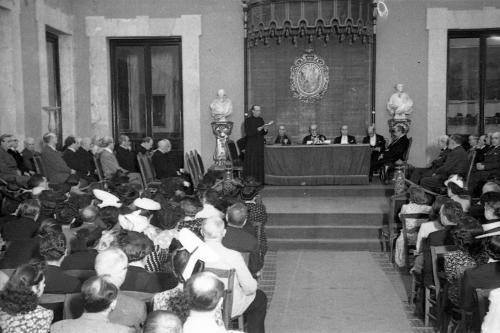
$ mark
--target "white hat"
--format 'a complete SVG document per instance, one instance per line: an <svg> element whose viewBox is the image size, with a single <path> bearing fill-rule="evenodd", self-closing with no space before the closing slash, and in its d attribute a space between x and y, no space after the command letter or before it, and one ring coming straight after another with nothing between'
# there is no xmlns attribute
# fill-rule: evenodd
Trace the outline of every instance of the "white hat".
<svg viewBox="0 0 500 333"><path fill-rule="evenodd" d="M142 232L147 229L150 225L148 218L138 214L141 212L137 211L136 211L126 215L119 215L118 218L119 223L122 228L126 230L134 231L138 232Z"/></svg>
<svg viewBox="0 0 500 333"><path fill-rule="evenodd" d="M220 261L220 257L204 242L190 230L186 228L179 230L178 239L183 246L191 255L185 267L183 272L183 276L185 280L189 279L192 273L197 260L201 260L205 262L205 263L209 262Z"/></svg>
<svg viewBox="0 0 500 333"><path fill-rule="evenodd" d="M155 210L159 210L161 209L161 205L157 202L151 199L147 198L136 198L133 203L135 207L147 210L151 210L151 211Z"/></svg>
<svg viewBox="0 0 500 333"><path fill-rule="evenodd" d="M98 207L101 208L109 206L117 207L118 208L122 206L122 205L118 197L108 192L101 190L97 189L93 189L93 194L97 199L102 201L102 203L98 204Z"/></svg>
<svg viewBox="0 0 500 333"><path fill-rule="evenodd" d="M476 239L480 239L488 237L497 236L495 235L500 235L500 230L496 230L498 231L494 231L489 233L485 233L481 235L475 237Z"/></svg>
<svg viewBox="0 0 500 333"><path fill-rule="evenodd" d="M463 179L456 174L452 175L444 182L445 187L446 186L451 182L452 183L454 183L461 188L465 187L464 186L464 184Z"/></svg>

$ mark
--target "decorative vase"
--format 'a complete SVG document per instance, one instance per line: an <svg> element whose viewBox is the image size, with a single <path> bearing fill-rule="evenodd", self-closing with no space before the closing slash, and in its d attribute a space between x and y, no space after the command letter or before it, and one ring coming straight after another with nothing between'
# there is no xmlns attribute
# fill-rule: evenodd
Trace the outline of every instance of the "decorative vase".
<svg viewBox="0 0 500 333"><path fill-rule="evenodd" d="M229 150L227 145L227 141L232 131L233 126L233 122L229 121L216 121L210 123L216 140L215 151L213 157L215 166L220 168L225 169L227 160L231 161L230 160L229 155Z"/></svg>

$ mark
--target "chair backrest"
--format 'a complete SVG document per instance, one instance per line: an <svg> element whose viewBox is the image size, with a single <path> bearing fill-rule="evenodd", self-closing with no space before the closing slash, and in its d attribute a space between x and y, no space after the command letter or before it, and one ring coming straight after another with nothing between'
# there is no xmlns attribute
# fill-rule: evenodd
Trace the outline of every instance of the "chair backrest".
<svg viewBox="0 0 500 333"><path fill-rule="evenodd" d="M473 150L471 157L470 155L469 166L468 170L464 184L464 189L468 189L469 182L470 176L473 170L477 152L476 150Z"/></svg>
<svg viewBox="0 0 500 333"><path fill-rule="evenodd" d="M411 136L409 139L408 137L409 144L408 142L408 146L403 156L403 160L405 163L408 159L410 151L412 144L413 139Z"/></svg>
<svg viewBox="0 0 500 333"><path fill-rule="evenodd" d="M235 273L235 269L230 269L228 270L205 267L204 271L211 272L218 276L225 284L224 298L223 303L223 307L222 311L223 319L226 329L230 328L231 317L233 301L234 293L233 293Z"/></svg>
<svg viewBox="0 0 500 333"><path fill-rule="evenodd" d="M438 260L445 254L457 250L457 247L454 245L450 245L448 246L430 246L431 253L432 269L436 294L437 296L441 290L440 278L443 278L440 272L443 272L442 267L443 269L443 262Z"/></svg>
<svg viewBox="0 0 500 333"><path fill-rule="evenodd" d="M233 140L228 140L227 143L230 157L232 162L234 163L234 162L239 160L237 147Z"/></svg>
<svg viewBox="0 0 500 333"><path fill-rule="evenodd" d="M478 322L482 322L485 316L488 311L490 302L489 301L489 295L492 289L486 289L476 288L474 291L474 296L477 301L477 306L478 306L477 311L480 321Z"/></svg>
<svg viewBox="0 0 500 333"><path fill-rule="evenodd" d="M137 291L120 291L120 293L127 296L143 302L146 304L147 311L148 313L153 311L153 301L154 293L141 292Z"/></svg>
<svg viewBox="0 0 500 333"><path fill-rule="evenodd" d="M89 278L96 275L96 272L93 270L84 270L75 269L71 270L65 270L64 273L71 276L78 278L81 282L83 282Z"/></svg>
<svg viewBox="0 0 500 333"><path fill-rule="evenodd" d="M47 177L45 170L44 165L42 161L41 156L37 155L33 157L34 164L37 174L40 174L44 176L45 177Z"/></svg>
<svg viewBox="0 0 500 333"><path fill-rule="evenodd" d="M76 293L72 294L67 294L64 302L63 315L63 319L74 319L78 318L82 315L84 311L83 298L81 294L82 293Z"/></svg>
<svg viewBox="0 0 500 333"><path fill-rule="evenodd" d="M63 313L64 305L66 297L66 294L43 294L39 299L39 305L47 309L52 310L54 315L53 322L59 321L63 319Z"/></svg>
<svg viewBox="0 0 500 333"><path fill-rule="evenodd" d="M97 173L100 182L105 180L104 173L103 171L101 162L99 158L98 158L94 155L93 157L94 163L96 167Z"/></svg>
<svg viewBox="0 0 500 333"><path fill-rule="evenodd" d="M198 162L202 176L205 174L205 168L203 162L203 161L200 154L198 153L196 149L194 150L194 154Z"/></svg>
<svg viewBox="0 0 500 333"><path fill-rule="evenodd" d="M137 153L137 158L143 184L143 188L146 188L148 183L154 180L154 174L152 168L152 166L149 161L147 156L143 154L139 153L138 155Z"/></svg>
<svg viewBox="0 0 500 333"><path fill-rule="evenodd" d="M421 222L428 221L429 219L429 214L421 213L414 213L412 214L399 214L399 217L402 223L402 229L404 241L406 245L406 246L411 245L416 245L414 244L409 244L407 235L408 233L407 224L407 220L409 219L424 220Z"/></svg>
<svg viewBox="0 0 500 333"><path fill-rule="evenodd" d="M201 170L201 165L200 167L199 161L194 151L190 151L189 154L189 158L190 158L195 169L196 174L198 179L200 180L203 178L203 174Z"/></svg>
<svg viewBox="0 0 500 333"><path fill-rule="evenodd" d="M191 176L191 179L193 183L193 185L195 189L198 187L200 180L197 168L194 161L191 156L193 155L189 153L185 153L186 163L188 171Z"/></svg>

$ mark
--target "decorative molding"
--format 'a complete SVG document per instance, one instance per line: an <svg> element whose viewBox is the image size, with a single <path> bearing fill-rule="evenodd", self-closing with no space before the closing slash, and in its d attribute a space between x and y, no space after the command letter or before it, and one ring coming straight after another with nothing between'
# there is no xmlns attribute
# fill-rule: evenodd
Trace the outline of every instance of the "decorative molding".
<svg viewBox="0 0 500 333"><path fill-rule="evenodd" d="M314 53L312 49L308 49L301 57L296 58L290 69L290 89L292 92L294 97L306 103L313 103L321 99L327 91L329 82L329 69L324 60Z"/></svg>

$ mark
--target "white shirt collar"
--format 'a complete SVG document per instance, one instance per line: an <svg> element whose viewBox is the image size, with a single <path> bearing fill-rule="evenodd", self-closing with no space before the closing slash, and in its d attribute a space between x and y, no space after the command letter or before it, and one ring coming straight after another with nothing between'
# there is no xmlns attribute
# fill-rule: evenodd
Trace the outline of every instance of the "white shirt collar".
<svg viewBox="0 0 500 333"><path fill-rule="evenodd" d="M111 153L113 153L113 152L110 148L106 147L102 150L105 150Z"/></svg>

